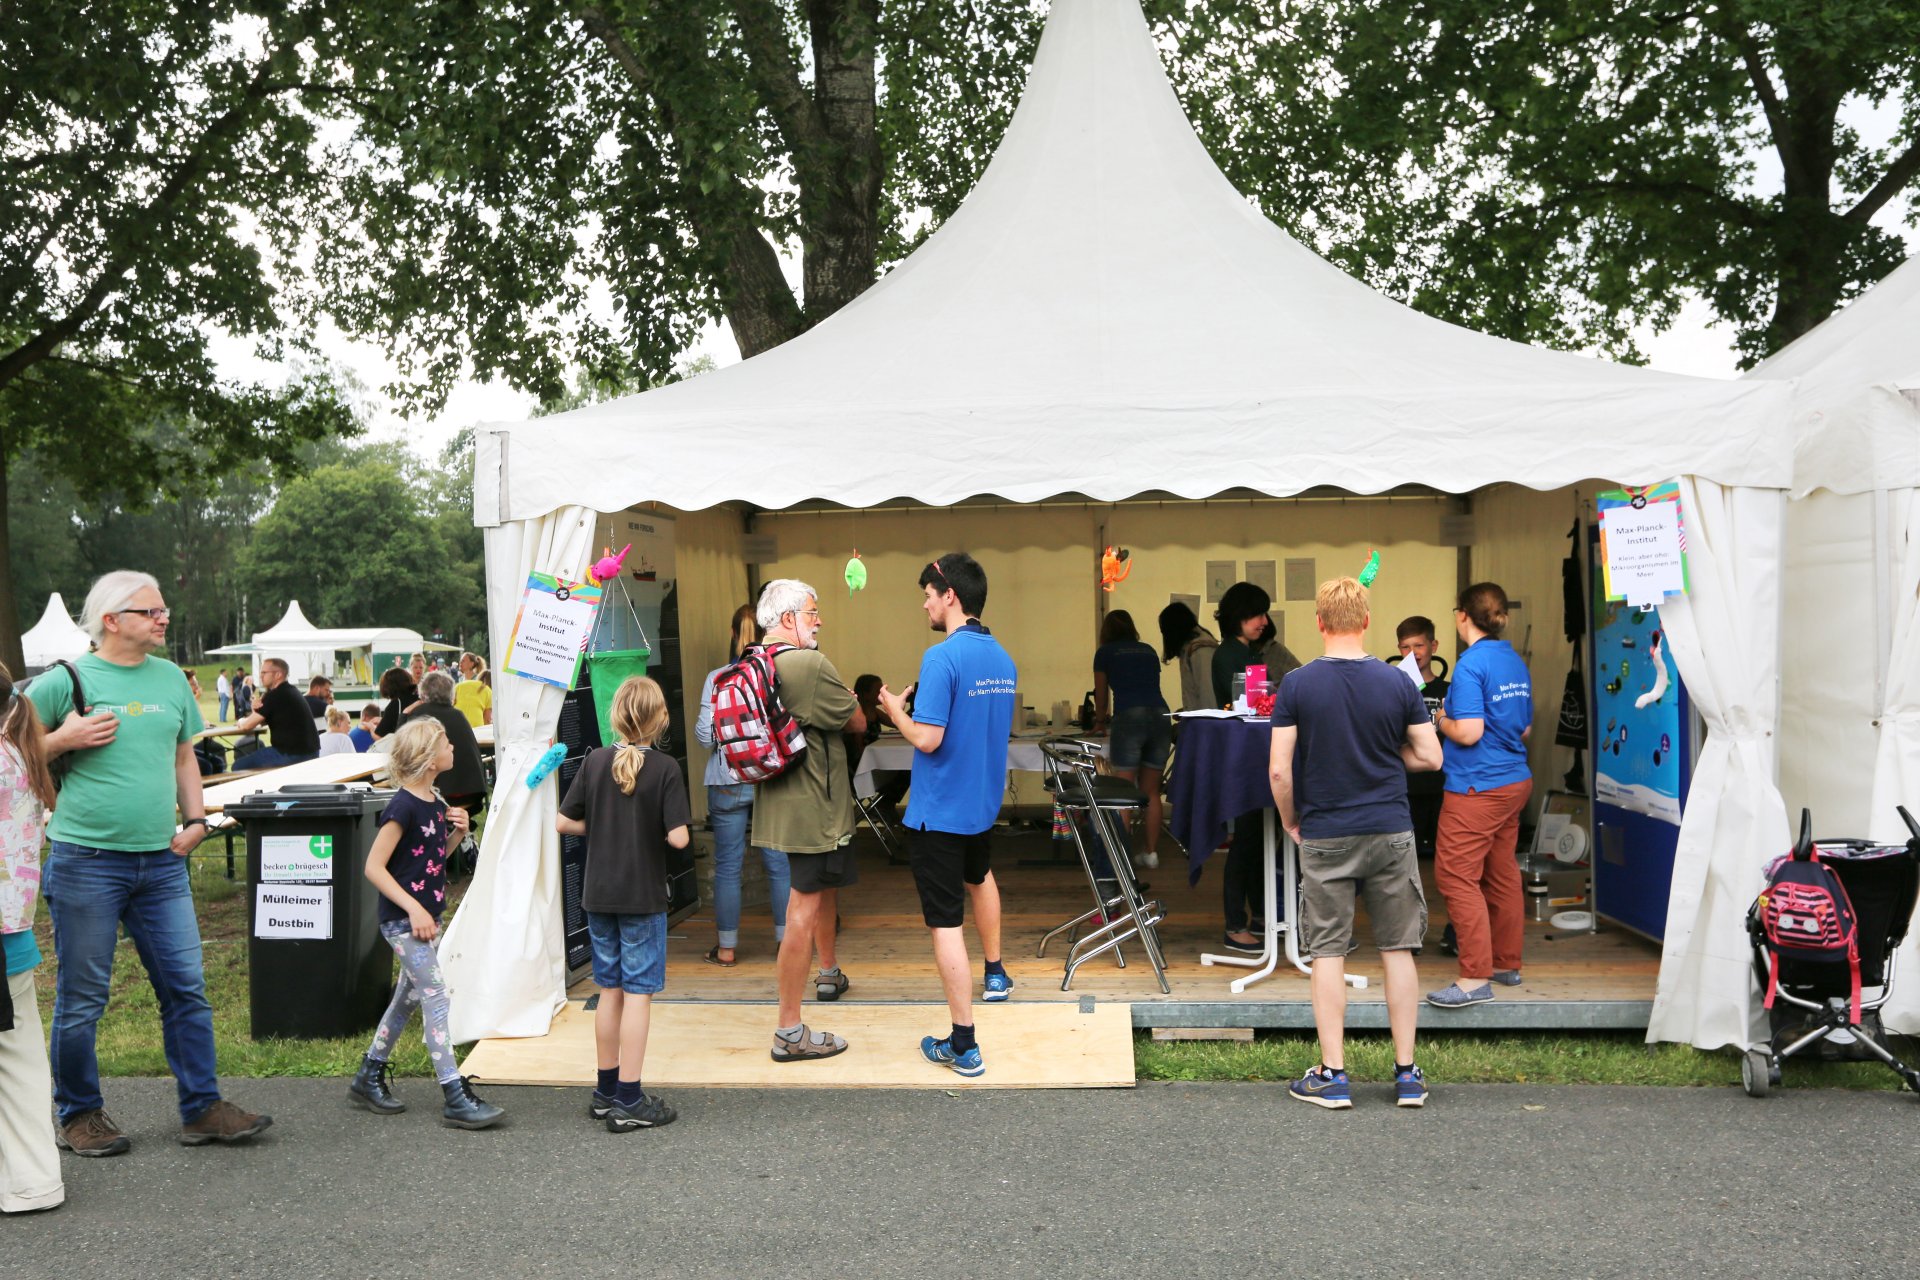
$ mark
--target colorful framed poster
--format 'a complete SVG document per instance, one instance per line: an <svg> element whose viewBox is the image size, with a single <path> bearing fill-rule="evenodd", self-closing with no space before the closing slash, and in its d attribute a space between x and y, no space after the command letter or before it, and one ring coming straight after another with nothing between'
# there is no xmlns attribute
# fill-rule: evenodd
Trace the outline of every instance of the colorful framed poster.
<svg viewBox="0 0 1920 1280"><path fill-rule="evenodd" d="M530 575L516 619L504 671L563 689L573 688L602 593L600 587L537 573Z"/></svg>
<svg viewBox="0 0 1920 1280"><path fill-rule="evenodd" d="M1644 609L1658 606L1667 595L1688 593L1686 538L1677 482L1667 482L1649 487L1631 487L1599 494L1596 500L1600 529L1599 557L1604 580L1603 599L1628 603Z"/></svg>

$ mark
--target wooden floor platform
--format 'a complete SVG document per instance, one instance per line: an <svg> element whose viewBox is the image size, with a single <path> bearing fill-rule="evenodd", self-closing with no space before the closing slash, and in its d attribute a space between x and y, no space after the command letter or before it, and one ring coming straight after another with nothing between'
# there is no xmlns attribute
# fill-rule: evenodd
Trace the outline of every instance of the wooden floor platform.
<svg viewBox="0 0 1920 1280"><path fill-rule="evenodd" d="M1136 1027L1312 1027L1307 979L1287 966L1236 996L1227 984L1246 970L1200 965L1200 952L1221 949L1219 870L1211 864L1197 887L1187 886L1185 868L1169 856L1157 870L1141 872L1169 913L1160 927L1172 995L1162 995L1137 945L1128 946L1125 970L1103 956L1082 967L1070 992L1061 991L1065 947L1057 940L1042 960L1034 948L1046 930L1088 908L1089 894L1077 861L1042 867L1018 865L1072 849L1054 845L1045 830L997 835L993 866L1002 891L1004 960L1016 983L1014 1002L1129 1003ZM1568 934L1531 921L1527 928L1523 986L1498 989L1495 1002L1453 1012L1422 1006L1422 1026L1483 1029L1645 1029L1651 1009L1659 960L1657 945L1611 925L1594 934ZM853 984L838 1009L819 1008L817 1022L835 1026L842 1009L864 1004L939 1004L942 996L908 868L890 865L862 833L861 883L842 893L839 961ZM775 997L772 926L764 904L744 912L738 966L724 970L701 960L714 941L711 911L704 905L672 929L666 990L658 1002L771 1003ZM1364 946L1351 959L1351 971L1369 976L1368 988L1350 992L1349 1025L1357 1029L1386 1026L1379 956ZM1422 989L1444 987L1454 974L1452 960L1430 947L1421 957ZM1444 904L1425 865L1431 938L1437 942L1445 921ZM967 938L977 972L981 957L970 921ZM1368 939L1364 917L1357 936Z"/></svg>
<svg viewBox="0 0 1920 1280"><path fill-rule="evenodd" d="M773 1009L765 1004L679 1002L654 1005L644 1077L650 1087L995 1088L1129 1088L1135 1083L1131 1017L1124 1004L1102 1004L1088 1009L1056 1002L1000 1005L980 1010L977 1020L987 1074L970 1080L926 1061L917 1047L921 1037L948 1029L945 1005L847 1004L813 1020L847 1039L848 1051L827 1060L780 1064L771 1059ZM593 1015L584 1000L570 999L545 1038L482 1041L462 1063L463 1072L486 1084L593 1085Z"/></svg>

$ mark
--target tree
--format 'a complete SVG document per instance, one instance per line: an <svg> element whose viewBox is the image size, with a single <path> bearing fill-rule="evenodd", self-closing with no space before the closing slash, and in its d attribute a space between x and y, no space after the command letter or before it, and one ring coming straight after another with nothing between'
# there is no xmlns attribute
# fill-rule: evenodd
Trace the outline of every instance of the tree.
<svg viewBox="0 0 1920 1280"><path fill-rule="evenodd" d="M360 451L346 460L322 466L282 487L240 561L261 617L276 616L298 598L309 617L322 626L410 626L426 634L459 632L455 620L484 616L480 572L471 562L460 561L431 513L421 486L410 481L405 469L413 464L400 446L387 445Z"/></svg>
<svg viewBox="0 0 1920 1280"><path fill-rule="evenodd" d="M1235 0L1201 5L1152 0L1156 17L1175 42L1174 66L1187 107L1223 169L1270 214L1356 275L1426 311L1502 336L1635 357L1634 326L1665 327L1689 294L1707 298L1748 364L1801 335L1904 258L1902 240L1873 222L1886 209L1920 212L1920 7L1902 0L1540 0L1522 7L1447 0L1381 6L1364 0ZM1840 114L1849 102L1897 105L1900 123L1890 143L1870 144ZM1760 175L1767 153L1781 172L1777 187Z"/></svg>
<svg viewBox="0 0 1920 1280"><path fill-rule="evenodd" d="M207 340L212 331L260 338L273 355L289 346L279 289L299 274L297 254L308 221L332 188L302 99L314 91L303 66L318 6L232 0L223 4L0 5L0 511L9 511L9 464L31 452L42 475L65 478L85 501L118 491L141 503L196 471L287 457L293 444L354 429L351 413L324 377L307 374L278 389L224 384L214 373ZM5 522L0 522L0 658L18 663L20 630ZM162 420L181 425L170 444L150 428Z"/></svg>

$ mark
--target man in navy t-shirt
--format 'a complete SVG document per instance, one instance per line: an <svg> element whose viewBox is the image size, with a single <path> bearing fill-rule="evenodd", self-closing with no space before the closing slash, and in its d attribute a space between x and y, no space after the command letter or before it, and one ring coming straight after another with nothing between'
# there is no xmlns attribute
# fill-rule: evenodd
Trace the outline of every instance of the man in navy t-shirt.
<svg viewBox="0 0 1920 1280"><path fill-rule="evenodd" d="M1420 692L1403 672L1366 654L1363 637L1370 620L1368 593L1354 578L1341 578L1321 584L1316 595L1316 625L1323 638L1325 655L1285 675L1274 702L1270 771L1279 820L1301 847L1301 933L1313 962L1310 982L1323 1062L1289 1087L1293 1097L1327 1108L1349 1109L1352 1095L1344 1067L1345 957L1351 945L1356 894L1364 894L1386 974L1386 1000L1396 1057L1395 1086L1398 1106L1423 1106L1428 1090L1413 1056L1419 997L1415 953L1428 923L1407 796L1406 773L1440 768L1441 748Z"/></svg>
<svg viewBox="0 0 1920 1280"><path fill-rule="evenodd" d="M987 575L969 554L952 552L929 564L920 576L924 611L932 628L947 637L924 655L910 714L902 696L882 686L880 704L915 751L904 823L912 838L911 864L953 1023L949 1038L925 1037L920 1044L925 1058L967 1077L983 1074L983 1060L974 1036L968 954L962 929L966 901L971 899L986 963L984 1001L1006 1001L1013 986L1000 960L1000 896L989 866L989 840L1006 788L1006 759L1015 703L1016 667L1004 649L979 620L987 596Z"/></svg>

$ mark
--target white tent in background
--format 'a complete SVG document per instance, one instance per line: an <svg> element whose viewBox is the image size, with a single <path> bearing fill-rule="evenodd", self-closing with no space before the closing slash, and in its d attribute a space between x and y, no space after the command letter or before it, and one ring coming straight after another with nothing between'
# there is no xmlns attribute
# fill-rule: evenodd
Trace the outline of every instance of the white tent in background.
<svg viewBox="0 0 1920 1280"><path fill-rule="evenodd" d="M1796 463L1784 571L1782 788L1790 805L1811 807L1819 834L1860 834L1891 841L1908 838L1894 808L1903 803L1920 813L1920 258L1905 264L1837 314L1754 369L1755 378L1795 378ZM1920 1032L1920 938L1910 938L1903 956L1895 1001L1884 1010L1889 1027Z"/></svg>
<svg viewBox="0 0 1920 1280"><path fill-rule="evenodd" d="M39 671L62 659L71 660L87 653L90 648L90 637L74 621L68 613L60 592L55 592L50 595L41 619L21 636L21 640L26 670L23 675Z"/></svg>
<svg viewBox="0 0 1920 1280"><path fill-rule="evenodd" d="M535 421L482 428L476 443L476 521L486 529L491 651L504 656L529 571L582 575L599 513L653 500L690 512L737 500L772 509L811 499L862 508L903 496L931 505L988 495L1019 504L1070 493L1113 502L1149 491L1198 498L1236 490L1288 496L1322 486L1368 495L1415 483L1461 494L1508 482L1543 491L1600 479L1641 485L1681 478L1694 594L1662 611L1682 676L1710 726L1680 842L1653 1036L1708 1045L1747 1041L1751 976L1741 914L1759 884L1762 855L1788 838L1772 758L1780 521L1792 469L1786 386L1667 375L1502 341L1428 317L1373 292L1291 239L1230 185L1191 130L1134 0L1056 0L1021 103L991 164L959 210L914 254L842 311L786 345L697 380ZM556 731L561 692L502 673L496 686L499 780L479 874L444 944L458 1037L541 1034L564 997L554 789L528 790L520 781Z"/></svg>
<svg viewBox="0 0 1920 1280"><path fill-rule="evenodd" d="M406 628L319 628L310 622L295 599L277 624L253 634L251 642L207 650L208 656L247 655L257 676L261 660L278 657L288 663L288 680L303 684L314 675L323 675L337 682L376 684L380 673L373 669L376 655L455 651L459 647L425 640L419 632Z"/></svg>

